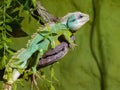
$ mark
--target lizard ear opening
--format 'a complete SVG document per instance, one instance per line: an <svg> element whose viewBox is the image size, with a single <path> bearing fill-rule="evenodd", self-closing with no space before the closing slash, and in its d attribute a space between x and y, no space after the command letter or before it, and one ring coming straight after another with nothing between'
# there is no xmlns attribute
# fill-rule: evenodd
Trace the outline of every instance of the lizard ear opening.
<svg viewBox="0 0 120 90"><path fill-rule="evenodd" d="M68 16L68 19L66 21L66 26L70 29L68 24L70 16L69 18Z"/></svg>

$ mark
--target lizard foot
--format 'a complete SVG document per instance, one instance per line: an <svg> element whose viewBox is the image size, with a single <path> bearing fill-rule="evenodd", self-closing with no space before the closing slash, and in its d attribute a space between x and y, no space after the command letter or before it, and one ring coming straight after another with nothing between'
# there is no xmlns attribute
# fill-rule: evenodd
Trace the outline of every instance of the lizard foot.
<svg viewBox="0 0 120 90"><path fill-rule="evenodd" d="M31 77L31 82L32 84L31 87L32 90L34 85L36 89L39 90L40 90L37 83L36 79L37 77L40 78L37 72L35 75L34 73Z"/></svg>
<svg viewBox="0 0 120 90"><path fill-rule="evenodd" d="M10 84L3 84L3 90L12 90L12 85Z"/></svg>
<svg viewBox="0 0 120 90"><path fill-rule="evenodd" d="M68 46L73 49L77 46L79 45L73 43Z"/></svg>
<svg viewBox="0 0 120 90"><path fill-rule="evenodd" d="M40 90L37 84L36 78L39 78L40 79L39 73L36 69L36 67L32 67L31 82L32 83L31 87L31 90L33 90L33 86L36 86L34 87L38 90Z"/></svg>

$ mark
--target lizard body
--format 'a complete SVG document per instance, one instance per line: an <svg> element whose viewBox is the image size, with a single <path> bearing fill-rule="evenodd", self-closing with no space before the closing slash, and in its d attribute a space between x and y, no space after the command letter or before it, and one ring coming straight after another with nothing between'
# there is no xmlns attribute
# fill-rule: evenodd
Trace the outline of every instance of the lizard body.
<svg viewBox="0 0 120 90"><path fill-rule="evenodd" d="M32 35L30 40L28 40L26 47L19 50L15 53L9 61L7 65L6 66L5 72L3 77L5 81L6 84L12 85L18 78L24 72L28 65L29 59L35 52L39 51L38 55L37 55L36 59L32 65L31 69L34 75L36 72L36 68L40 57L41 58L45 53L45 52L52 48L54 48L60 44L56 42L59 42L58 38L61 36L65 37L64 38L71 46L75 44L74 43L70 38L73 33L77 31L77 29L81 27L83 25L89 20L89 16L86 14L79 12L73 12L75 13L70 13L63 17L60 23L52 23L46 24L46 26L37 30L37 32Z"/></svg>

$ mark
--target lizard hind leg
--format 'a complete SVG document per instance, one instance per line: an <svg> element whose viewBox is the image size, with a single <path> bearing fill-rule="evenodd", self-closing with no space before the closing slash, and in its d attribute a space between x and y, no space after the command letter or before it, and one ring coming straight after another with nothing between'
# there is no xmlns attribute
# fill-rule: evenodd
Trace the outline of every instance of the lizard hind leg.
<svg viewBox="0 0 120 90"><path fill-rule="evenodd" d="M31 90L33 90L33 86L36 86L34 87L38 90L40 90L37 83L36 78L35 74L34 76L33 74L31 78L31 82L32 86L31 84Z"/></svg>
<svg viewBox="0 0 120 90"><path fill-rule="evenodd" d="M37 51L37 56L36 60L35 60L33 65L32 68L31 68L33 73L31 77L32 87L31 87L32 89L34 85L36 89L39 90L39 88L37 84L36 78L40 78L39 75L39 74L36 69L37 65L39 61L39 60L43 54L43 50L41 48L38 53Z"/></svg>

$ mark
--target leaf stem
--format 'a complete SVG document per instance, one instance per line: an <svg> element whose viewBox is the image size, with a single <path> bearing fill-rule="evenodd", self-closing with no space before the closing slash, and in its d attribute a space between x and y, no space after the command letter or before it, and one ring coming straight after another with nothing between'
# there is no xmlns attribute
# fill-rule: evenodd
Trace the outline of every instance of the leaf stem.
<svg viewBox="0 0 120 90"><path fill-rule="evenodd" d="M3 47L3 58L5 55L6 51L6 47L7 45L5 39L6 41L6 23L5 25L6 19L6 5L5 0L4 0L3 7L3 26L4 30L3 28L2 33L3 45L4 49Z"/></svg>

